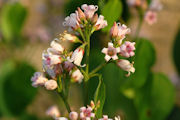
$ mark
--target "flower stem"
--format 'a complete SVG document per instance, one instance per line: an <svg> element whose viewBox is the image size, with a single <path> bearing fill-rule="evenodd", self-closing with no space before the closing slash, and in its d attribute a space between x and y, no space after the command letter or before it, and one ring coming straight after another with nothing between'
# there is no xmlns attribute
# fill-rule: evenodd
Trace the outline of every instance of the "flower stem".
<svg viewBox="0 0 180 120"><path fill-rule="evenodd" d="M101 64L89 73L89 77L92 77L93 75L94 74L104 67L107 63L108 62L105 62Z"/></svg>
<svg viewBox="0 0 180 120"><path fill-rule="evenodd" d="M66 98L63 92L59 93L59 94L61 97L65 105L68 112L70 113L71 111L70 107Z"/></svg>

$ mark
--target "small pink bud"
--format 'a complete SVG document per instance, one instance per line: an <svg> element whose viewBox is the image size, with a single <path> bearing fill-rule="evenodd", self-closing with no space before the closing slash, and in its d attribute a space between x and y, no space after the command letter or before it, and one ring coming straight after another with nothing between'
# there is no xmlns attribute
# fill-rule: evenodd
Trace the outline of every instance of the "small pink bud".
<svg viewBox="0 0 180 120"><path fill-rule="evenodd" d="M81 21L82 20L86 19L86 17L83 11L78 7L77 9L78 11L78 15Z"/></svg>
<svg viewBox="0 0 180 120"><path fill-rule="evenodd" d="M114 38L118 36L118 27L115 21L114 24L110 31L111 38L112 37Z"/></svg>
<svg viewBox="0 0 180 120"><path fill-rule="evenodd" d="M92 17L91 21L94 25L97 21L98 19L98 14L97 13Z"/></svg>
<svg viewBox="0 0 180 120"><path fill-rule="evenodd" d="M55 90L58 86L56 81L54 80L48 80L45 84L45 88L48 90Z"/></svg>
<svg viewBox="0 0 180 120"><path fill-rule="evenodd" d="M76 112L70 112L69 117L71 120L77 120L78 118L78 113Z"/></svg>

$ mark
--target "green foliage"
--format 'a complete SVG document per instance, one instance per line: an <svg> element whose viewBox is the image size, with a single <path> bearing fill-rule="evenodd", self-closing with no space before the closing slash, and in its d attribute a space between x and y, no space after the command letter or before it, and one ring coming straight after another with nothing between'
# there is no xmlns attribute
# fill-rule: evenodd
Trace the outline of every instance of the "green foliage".
<svg viewBox="0 0 180 120"><path fill-rule="evenodd" d="M134 59L134 64L135 62L134 66L136 70L135 73L130 76L129 79L131 79L133 86L133 87L137 88L143 86L147 79L148 75L150 71L150 69L155 62L155 51L154 47L151 42L145 39L141 38L142 39L137 39L136 46L136 51L135 53L136 55Z"/></svg>
<svg viewBox="0 0 180 120"><path fill-rule="evenodd" d="M102 15L104 16L108 23L108 26L103 29L105 32L108 32L113 25L114 21L117 21L121 16L123 7L121 1L119 0L109 0L104 6L101 10Z"/></svg>
<svg viewBox="0 0 180 120"><path fill-rule="evenodd" d="M102 116L102 112L105 101L106 92L105 87L105 85L103 81L101 75L99 79L99 84L97 88L94 96L94 101L96 105L99 101L100 103L100 105L97 110L95 114L96 114L97 118L101 118Z"/></svg>
<svg viewBox="0 0 180 120"><path fill-rule="evenodd" d="M179 29L176 36L173 49L173 56L175 65L179 74L180 74L180 61L179 63L180 59L180 52L179 54L180 50L180 27Z"/></svg>
<svg viewBox="0 0 180 120"><path fill-rule="evenodd" d="M24 112L28 104L32 101L36 94L37 90L31 86L31 82L30 79L33 74L35 71L35 69L30 65L25 62L23 62L11 61L13 60L4 62L2 68L1 66L0 79L0 102L0 110L1 110L3 115L6 116L19 115Z"/></svg>
<svg viewBox="0 0 180 120"><path fill-rule="evenodd" d="M19 38L21 34L22 29L25 21L25 19L27 15L27 11L25 7L24 7L19 3L15 3L11 4L7 4L3 6L1 13L1 17L0 24L2 32L3 37L4 37L6 42L11 42L16 43Z"/></svg>

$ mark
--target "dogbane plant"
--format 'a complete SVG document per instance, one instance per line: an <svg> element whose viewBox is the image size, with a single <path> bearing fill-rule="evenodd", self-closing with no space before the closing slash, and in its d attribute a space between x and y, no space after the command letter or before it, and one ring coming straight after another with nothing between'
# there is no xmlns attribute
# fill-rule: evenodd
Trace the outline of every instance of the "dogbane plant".
<svg viewBox="0 0 180 120"><path fill-rule="evenodd" d="M126 76L130 76L130 74L135 72L135 68L133 66L133 62L126 59L135 55L134 51L135 49L135 42L125 41L126 35L130 33L130 29L126 25L115 22L110 31L110 36L111 40L107 43L107 47L104 47L101 52L105 55L104 60L102 63L91 71L89 71L90 44L90 38L93 33L107 26L107 22L102 15L95 13L98 9L98 6L83 4L80 9L79 6L76 11L69 16L65 18L63 25L69 29L61 34L50 43L50 47L42 53L43 72L36 72L32 78L31 77L32 85L35 87L42 86L49 90L57 92L61 97L68 111L69 115L69 119L73 120L81 119L82 120L100 119L101 120L112 120L106 115L102 116L102 118L97 118L96 113L97 110L100 106L101 101L99 100L96 104L91 100L91 105L85 106L80 108L80 114L74 111L72 111L70 106L68 102L68 95L70 83L79 83L79 84L83 83L84 86L87 86L87 82L93 77L98 76L101 81L103 76L97 73L97 72L103 68L106 64L112 63L116 64L122 69L127 72ZM47 110L47 114L57 120L61 119L68 119L64 117L60 117L59 109L55 106L53 106ZM68 49L62 44L68 40L72 45L78 43L78 47L74 49ZM120 120L120 117L115 117L116 120ZM87 91L86 87L84 87L84 91ZM82 64L82 60L84 61Z"/></svg>

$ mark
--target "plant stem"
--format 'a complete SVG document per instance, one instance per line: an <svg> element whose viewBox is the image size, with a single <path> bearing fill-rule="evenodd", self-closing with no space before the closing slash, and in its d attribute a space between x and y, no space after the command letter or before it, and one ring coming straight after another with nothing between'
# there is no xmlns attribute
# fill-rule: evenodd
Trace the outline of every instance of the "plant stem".
<svg viewBox="0 0 180 120"><path fill-rule="evenodd" d="M89 73L89 77L90 77L97 72L107 64L107 62L105 62L101 64Z"/></svg>
<svg viewBox="0 0 180 120"><path fill-rule="evenodd" d="M61 97L65 105L68 112L70 113L71 111L70 107L66 98L63 92L59 93L59 94Z"/></svg>

